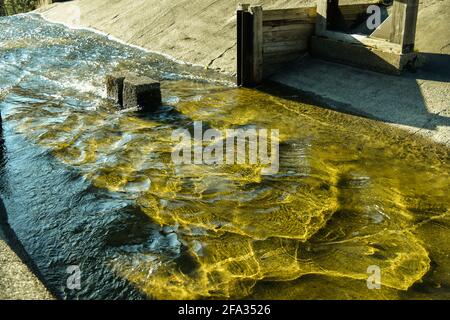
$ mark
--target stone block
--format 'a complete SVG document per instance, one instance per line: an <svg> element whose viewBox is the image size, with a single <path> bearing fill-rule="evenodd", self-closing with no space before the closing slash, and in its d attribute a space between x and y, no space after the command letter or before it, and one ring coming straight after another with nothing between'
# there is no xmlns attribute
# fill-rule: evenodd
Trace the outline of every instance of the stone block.
<svg viewBox="0 0 450 320"><path fill-rule="evenodd" d="M153 111L160 106L162 102L160 84L159 82L150 78L144 76L130 75L126 75L123 85L123 107L127 109L130 108L134 108L138 107L142 111Z"/></svg>
<svg viewBox="0 0 450 320"><path fill-rule="evenodd" d="M106 81L107 98L113 101L117 104L121 106L123 106L123 89L125 77L125 73L116 72L108 75L107 74Z"/></svg>

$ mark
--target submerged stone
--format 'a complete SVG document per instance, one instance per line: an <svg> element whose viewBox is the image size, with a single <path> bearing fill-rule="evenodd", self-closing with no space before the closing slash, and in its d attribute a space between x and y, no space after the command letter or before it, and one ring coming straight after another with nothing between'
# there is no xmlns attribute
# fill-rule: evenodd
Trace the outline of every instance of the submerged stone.
<svg viewBox="0 0 450 320"><path fill-rule="evenodd" d="M107 98L113 101L117 104L121 106L123 106L123 91L124 81L126 76L125 73L121 73L117 72L107 75L106 80L106 82Z"/></svg>

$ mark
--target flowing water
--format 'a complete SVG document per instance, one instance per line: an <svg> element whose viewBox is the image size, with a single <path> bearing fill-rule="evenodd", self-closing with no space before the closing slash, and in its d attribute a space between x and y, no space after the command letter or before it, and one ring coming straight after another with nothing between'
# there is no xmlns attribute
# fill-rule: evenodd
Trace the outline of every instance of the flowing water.
<svg viewBox="0 0 450 320"><path fill-rule="evenodd" d="M3 122L3 148L0 184L10 223L38 268L47 285L61 298L191 299L202 298L345 299L356 298L371 299L450 298L450 238L449 149L377 122L338 113L302 103L290 92L275 87L256 90L235 88L219 77L204 70L176 64L158 55L144 52L109 40L101 35L48 23L33 14L0 19L0 105ZM171 159L173 130L183 128L192 129L193 121L202 121L207 128L263 128L280 130L280 170L276 175L263 176L259 165L175 165ZM144 115L133 110L120 110L105 98L104 79L107 73L122 69L131 70L161 80L164 104L156 113ZM78 265L81 271L81 290L69 290L66 285L67 266ZM367 284L369 266L378 266L381 271L381 289L369 290Z"/></svg>

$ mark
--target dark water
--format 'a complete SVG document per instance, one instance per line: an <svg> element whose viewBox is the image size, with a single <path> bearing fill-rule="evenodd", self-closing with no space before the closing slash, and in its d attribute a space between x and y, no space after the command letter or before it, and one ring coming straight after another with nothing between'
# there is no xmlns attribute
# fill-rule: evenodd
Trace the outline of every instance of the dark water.
<svg viewBox="0 0 450 320"><path fill-rule="evenodd" d="M224 78L200 69L176 64L162 57L122 45L90 32L69 30L62 26L47 23L35 16L24 15L0 19L0 105L3 122L4 156L1 173L1 191L12 227L37 265L49 287L61 298L129 298L280 298L297 299L320 298L364 298L369 299L450 298L449 149L372 121L340 114L297 102L286 92L273 89L268 92L234 88ZM196 165L175 165L171 160L173 129L191 128L196 119L216 129L257 127L280 130L280 173L272 176L261 176L261 168L255 165L214 166ZM144 116L132 110L120 111L105 99L104 78L107 73L119 69L132 70L162 81L164 104L155 114ZM66 289L67 266L78 265L82 273L80 291ZM367 268L374 265L381 268L381 290L367 289Z"/></svg>

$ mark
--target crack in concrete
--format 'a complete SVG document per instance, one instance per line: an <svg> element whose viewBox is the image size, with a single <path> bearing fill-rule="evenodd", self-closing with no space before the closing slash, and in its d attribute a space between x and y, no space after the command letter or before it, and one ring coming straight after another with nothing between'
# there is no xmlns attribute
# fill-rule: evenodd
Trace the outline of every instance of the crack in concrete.
<svg viewBox="0 0 450 320"><path fill-rule="evenodd" d="M236 41L233 45L226 49L218 56L210 61L206 68L210 68L213 63L217 60L223 57L228 51L232 49L236 46Z"/></svg>

